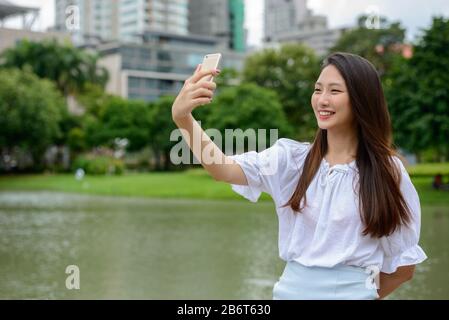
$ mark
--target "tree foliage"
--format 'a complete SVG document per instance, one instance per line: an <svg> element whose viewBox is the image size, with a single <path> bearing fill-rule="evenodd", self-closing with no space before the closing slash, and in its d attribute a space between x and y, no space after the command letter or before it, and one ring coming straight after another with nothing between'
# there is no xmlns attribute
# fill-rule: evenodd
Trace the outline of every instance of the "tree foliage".
<svg viewBox="0 0 449 320"><path fill-rule="evenodd" d="M302 140L309 140L313 137L316 126L316 121L311 106L310 101L314 84L319 74L320 63L312 50L304 46L295 44L283 45L280 49L267 49L254 54L247 59L243 72L243 81L254 83L262 87L271 89L277 93L279 100L291 126L295 128L293 133L295 138Z"/></svg>
<svg viewBox="0 0 449 320"><path fill-rule="evenodd" d="M85 119L87 140L90 147L94 147L103 145L112 147L116 138L126 138L129 142L127 149L130 151L140 150L149 144L150 134L150 130L152 123L150 112L150 106L146 103L142 101L137 101L125 100L119 97L108 97L103 103L100 109L96 111L99 114L91 113L87 113Z"/></svg>
<svg viewBox="0 0 449 320"><path fill-rule="evenodd" d="M168 170L170 167L170 160L169 156L171 148L178 142L174 141L170 141L170 136L173 131L177 129L177 128L172 119L172 114L171 109L175 99L175 97L169 96L165 96L151 104L150 116L152 121L152 125L150 131L150 138L149 143L155 154L157 163L156 164L158 170ZM160 161L161 156L165 160Z"/></svg>
<svg viewBox="0 0 449 320"><path fill-rule="evenodd" d="M37 166L41 165L42 157L46 149L56 141L61 134L59 123L66 109L64 100L51 81L40 79L32 73L15 69L1 69L0 74L0 150L10 155L15 147L29 152Z"/></svg>
<svg viewBox="0 0 449 320"><path fill-rule="evenodd" d="M449 146L448 142L449 132L449 92L448 88L449 78L449 57L446 52L449 45L449 20L438 17L433 19L431 27L425 31L415 48L413 57L409 60L398 58L395 63L395 67L391 75L386 82L386 89L395 131L395 140L398 145L410 151L417 152L431 148L437 151L439 160L449 159Z"/></svg>
<svg viewBox="0 0 449 320"><path fill-rule="evenodd" d="M338 51L347 52L359 55L371 61L382 76L386 74L391 68L394 60L401 50L401 46L404 42L405 34L405 30L399 22L390 22L382 16L379 20L379 28L368 28L369 16L362 15L358 19L358 26L354 29L348 31L342 35L335 45L330 51L334 52Z"/></svg>
<svg viewBox="0 0 449 320"><path fill-rule="evenodd" d="M23 40L14 47L6 50L2 53L3 67L11 67L23 69L27 68L40 77L49 79L55 82L58 89L66 96L82 91L88 83L94 83L104 87L108 79L108 73L106 69L98 66L97 62L98 58L96 55L77 48L69 44L60 44L54 40L38 42L34 42L27 40Z"/></svg>
<svg viewBox="0 0 449 320"><path fill-rule="evenodd" d="M251 83L225 89L215 98L214 103L201 107L209 111L204 118L198 117L204 124L203 128L214 128L219 130L224 139L226 129L240 129L245 132L248 129L254 129L257 133L259 129L266 129L266 138L269 139L270 129L277 129L279 137L291 136L292 129L288 122L277 95L273 90L260 87Z"/></svg>

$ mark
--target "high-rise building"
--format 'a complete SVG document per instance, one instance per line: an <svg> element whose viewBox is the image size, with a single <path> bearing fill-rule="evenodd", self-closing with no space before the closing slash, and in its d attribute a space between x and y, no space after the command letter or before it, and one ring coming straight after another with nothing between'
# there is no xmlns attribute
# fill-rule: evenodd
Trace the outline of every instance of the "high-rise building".
<svg viewBox="0 0 449 320"><path fill-rule="evenodd" d="M106 1L102 0L55 0L56 6L56 29L61 30L68 30L67 21L73 25L69 27L74 36L74 41L78 44L88 44L95 40L109 41L114 40L130 41L134 40L140 36L146 31L163 31L178 34L188 34L188 0L110 0ZM79 23L73 23L75 15L78 19Z"/></svg>
<svg viewBox="0 0 449 320"><path fill-rule="evenodd" d="M246 47L246 32L244 28L245 11L244 0L229 0L230 15L231 35L231 44L230 48L235 50L241 52L245 51Z"/></svg>
<svg viewBox="0 0 449 320"><path fill-rule="evenodd" d="M264 32L265 30L264 42L269 46L285 43L302 43L315 50L318 55L325 55L328 51L337 41L345 29L329 29L327 23L327 17L319 15L314 15L307 7L307 0L265 0L265 23Z"/></svg>
<svg viewBox="0 0 449 320"><path fill-rule="evenodd" d="M119 95L125 98L153 101L166 94L176 95L182 87L185 81L194 71L197 65L201 63L206 53L221 52L223 56L219 67L242 70L245 58L244 5L243 0L213 0L200 2L193 0L115 0L111 1L99 0L56 0L56 28L65 30L73 12L74 7L79 12L79 28L76 33L78 45L88 46L99 53L100 57L99 63L109 71L109 79L106 89L109 93ZM192 28L201 32L189 32L189 20L199 22ZM189 12L199 13L196 19Z"/></svg>
<svg viewBox="0 0 449 320"><path fill-rule="evenodd" d="M223 43L230 49L240 52L244 52L246 48L246 33L244 27L244 11L245 9L243 0L189 0L189 32L193 34L211 36L220 38Z"/></svg>
<svg viewBox="0 0 449 320"><path fill-rule="evenodd" d="M119 32L118 14L119 0L111 0L107 1L97 0L55 0L55 30L68 31L72 34L74 43L78 45L82 45L97 42L101 39L105 39L109 40L118 38Z"/></svg>
<svg viewBox="0 0 449 320"><path fill-rule="evenodd" d="M120 18L120 39L125 40L133 40L136 35L141 35L146 31L162 31L171 33L184 35L188 33L188 0L120 0L119 16Z"/></svg>
<svg viewBox="0 0 449 320"><path fill-rule="evenodd" d="M286 43L301 43L313 49L318 56L323 56L329 53L329 50L335 45L338 40L347 29L346 28L330 29L327 26L327 20L321 16L312 16L307 18L305 22L301 24L299 29L293 29L289 32L284 33L277 36L275 42L269 42L268 45L273 44L278 45Z"/></svg>
<svg viewBox="0 0 449 320"><path fill-rule="evenodd" d="M265 30L265 38L269 41L275 40L277 35L290 31L297 26L304 20L308 13L307 4L307 0L265 0L265 22L264 26Z"/></svg>
<svg viewBox="0 0 449 320"><path fill-rule="evenodd" d="M99 44L96 48L100 55L99 63L109 71L109 79L106 89L108 93L119 95L124 98L154 101L165 95L177 95L184 84L185 80L193 73L197 65L201 63L205 54L213 52L221 52L223 56L220 63L220 68L230 68L241 71L246 57L246 53L230 50L222 47L220 38L201 35L183 35L166 33L158 31L149 31L144 34L141 43L110 42L103 44Z"/></svg>

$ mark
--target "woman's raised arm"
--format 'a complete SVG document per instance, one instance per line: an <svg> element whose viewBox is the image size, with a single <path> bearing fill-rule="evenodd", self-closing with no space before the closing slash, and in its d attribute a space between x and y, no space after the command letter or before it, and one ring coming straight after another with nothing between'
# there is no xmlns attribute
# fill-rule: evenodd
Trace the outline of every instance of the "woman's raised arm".
<svg viewBox="0 0 449 320"><path fill-rule="evenodd" d="M199 124L190 113L196 108L210 103L217 85L210 81L202 81L203 78L209 75L218 76L219 70L207 70L201 71L199 66L191 78L186 80L172 107L172 117L174 122L180 130L185 140L195 156L204 168L215 180L240 185L247 185L247 179L242 169L236 162L225 155L203 130ZM208 153L203 152L207 148Z"/></svg>

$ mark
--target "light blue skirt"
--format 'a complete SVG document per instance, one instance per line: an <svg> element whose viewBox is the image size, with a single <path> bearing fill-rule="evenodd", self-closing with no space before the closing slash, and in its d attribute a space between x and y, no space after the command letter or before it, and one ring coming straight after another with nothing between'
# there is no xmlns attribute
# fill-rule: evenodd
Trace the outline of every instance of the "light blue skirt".
<svg viewBox="0 0 449 320"><path fill-rule="evenodd" d="M274 285L273 292L273 300L371 300L378 299L378 295L377 290L370 278L370 274L366 272L364 268L344 265L341 264L331 268L319 267L307 267L294 261L288 261L284 271L278 282Z"/></svg>

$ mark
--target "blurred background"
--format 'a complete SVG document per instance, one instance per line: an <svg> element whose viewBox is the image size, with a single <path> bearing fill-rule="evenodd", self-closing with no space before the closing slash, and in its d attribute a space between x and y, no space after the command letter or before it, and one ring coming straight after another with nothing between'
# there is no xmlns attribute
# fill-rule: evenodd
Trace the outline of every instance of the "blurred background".
<svg viewBox="0 0 449 320"><path fill-rule="evenodd" d="M278 129L280 137L312 142L317 123L309 103L324 56L335 51L347 51L368 58L380 72L391 114L395 144L420 195L422 210L421 246L430 258L418 266L414 280L405 284L387 299L449 299L448 251L449 233L449 2L437 0L420 1L290 0L46 0L0 0L0 299L271 299L272 288L283 270L283 262L278 258L276 213L268 194L255 205L233 193L229 185L215 182L197 165L175 165L170 160L170 149L180 141L170 141L170 135L175 128L171 118L171 104L185 81L207 53L222 52L221 74L216 80L218 87L213 103L193 112L205 129ZM78 266L80 290L66 285L69 265Z"/></svg>

